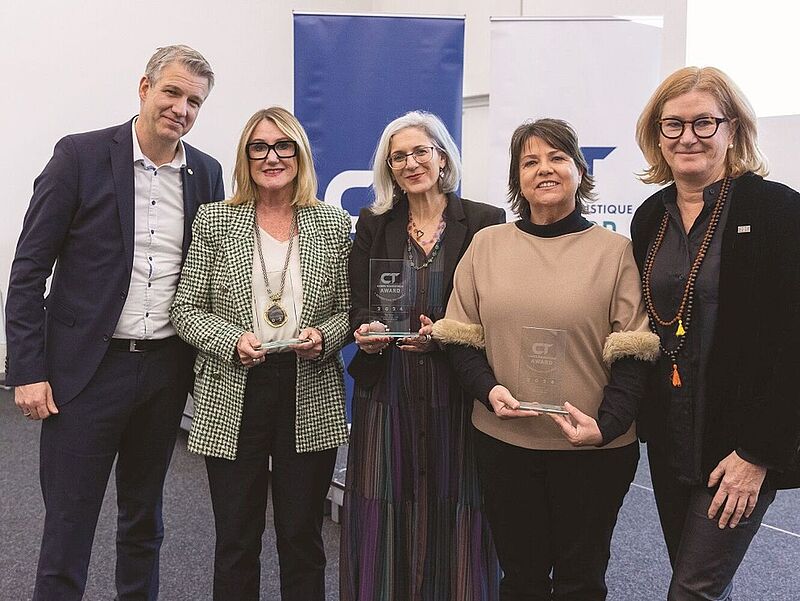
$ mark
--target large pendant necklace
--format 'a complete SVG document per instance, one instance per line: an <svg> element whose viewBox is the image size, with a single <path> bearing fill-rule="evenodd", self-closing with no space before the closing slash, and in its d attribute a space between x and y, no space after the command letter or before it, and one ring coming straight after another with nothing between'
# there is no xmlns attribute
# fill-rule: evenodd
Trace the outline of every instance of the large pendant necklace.
<svg viewBox="0 0 800 601"><path fill-rule="evenodd" d="M261 237L258 225L256 212L254 210L254 230L261 268L268 296L271 302L266 309L264 313L264 317L267 324L274 328L279 328L287 322L288 315L281 302L293 244L293 240L297 225L296 213L293 213L287 250L281 276L280 288L277 292L273 292L270 285L264 259L261 241Z"/></svg>
<svg viewBox="0 0 800 601"><path fill-rule="evenodd" d="M658 336L657 326L667 327L677 325L675 332L678 342L674 349L667 349L660 340L660 350L669 358L672 364L671 379L672 386L677 388L682 386L678 365L678 356L688 335L691 322L695 284L701 267L720 219L731 184L731 179L727 176L722 184L709 221L705 234L689 272L679 307L675 316L668 320L657 312L652 295L651 279L655 258L663 241L669 221L669 215L665 207L664 214L654 242L645 260L642 278L643 296L651 329Z"/></svg>

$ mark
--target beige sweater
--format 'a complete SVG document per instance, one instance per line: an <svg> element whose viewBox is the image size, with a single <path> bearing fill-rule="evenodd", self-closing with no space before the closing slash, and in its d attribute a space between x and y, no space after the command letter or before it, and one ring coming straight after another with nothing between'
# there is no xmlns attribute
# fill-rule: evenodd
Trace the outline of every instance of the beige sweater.
<svg viewBox="0 0 800 601"><path fill-rule="evenodd" d="M517 397L522 328L528 326L568 331L563 398L595 418L610 374L609 365L612 359L631 354L619 348L634 348L644 340L649 353L657 353L657 339L649 332L640 289L640 278L628 239L599 226L552 238L542 238L524 232L511 223L489 227L477 233L455 271L454 286L445 319L482 326L488 360L498 381ZM510 444L531 449L564 450L575 448L563 437L555 423L547 416L502 420L476 400L472 418L475 427L486 434ZM633 425L626 433L608 444L606 448L623 446L636 440ZM603 360L604 346L609 364Z"/></svg>

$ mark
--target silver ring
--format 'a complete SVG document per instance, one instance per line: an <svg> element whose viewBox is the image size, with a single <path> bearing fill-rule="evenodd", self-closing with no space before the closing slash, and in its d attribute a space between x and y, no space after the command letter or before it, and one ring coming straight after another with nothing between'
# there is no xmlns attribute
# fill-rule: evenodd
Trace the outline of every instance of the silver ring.
<svg viewBox="0 0 800 601"><path fill-rule="evenodd" d="M32 412L24 413L23 411L23 416L28 417L30 417L32 414Z"/></svg>
<svg viewBox="0 0 800 601"><path fill-rule="evenodd" d="M423 342L426 344L431 342L432 338L433 337L429 334L425 334L423 337Z"/></svg>

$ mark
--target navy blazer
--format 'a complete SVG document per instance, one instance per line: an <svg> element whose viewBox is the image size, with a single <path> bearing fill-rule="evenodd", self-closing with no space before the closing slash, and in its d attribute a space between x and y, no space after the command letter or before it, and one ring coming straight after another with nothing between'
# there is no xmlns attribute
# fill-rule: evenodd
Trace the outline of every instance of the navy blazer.
<svg viewBox="0 0 800 601"><path fill-rule="evenodd" d="M65 136L56 144L52 158L35 181L33 195L25 217L11 270L6 308L7 336L6 384L14 386L49 380L57 405L69 402L87 385L106 352L128 294L133 261L135 216L132 121L124 124L101 130ZM215 159L184 143L187 165L182 171L184 206L184 257L190 243L191 225L200 204L225 198L221 166ZM44 298L45 284L55 265L48 296Z"/></svg>
<svg viewBox="0 0 800 601"><path fill-rule="evenodd" d="M702 465L708 474L732 450L741 449L774 468L769 473L770 483L777 488L800 487L800 395L797 376L800 354L800 259L796 246L800 237L800 193L750 173L738 178L729 198L730 207L726 226L722 233L718 317L708 365L706 421ZM666 434L668 399L654 369L637 422L642 440L663 440ZM637 210L631 225L634 255L641 270L664 211L663 189L648 198Z"/></svg>

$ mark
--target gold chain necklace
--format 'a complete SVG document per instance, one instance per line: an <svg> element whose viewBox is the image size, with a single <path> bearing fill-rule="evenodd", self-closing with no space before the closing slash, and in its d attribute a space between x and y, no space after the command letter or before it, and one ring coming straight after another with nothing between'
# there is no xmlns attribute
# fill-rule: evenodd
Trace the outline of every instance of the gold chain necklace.
<svg viewBox="0 0 800 601"><path fill-rule="evenodd" d="M257 215L254 209L254 230L262 273L266 287L268 296L273 303L267 307L264 313L264 318L269 325L274 328L278 328L285 324L288 318L288 314L280 302L283 294L293 243L294 233L297 226L296 212L293 212L287 251L281 275L280 289L275 293L271 290L264 259L261 240L261 236L257 220Z"/></svg>

